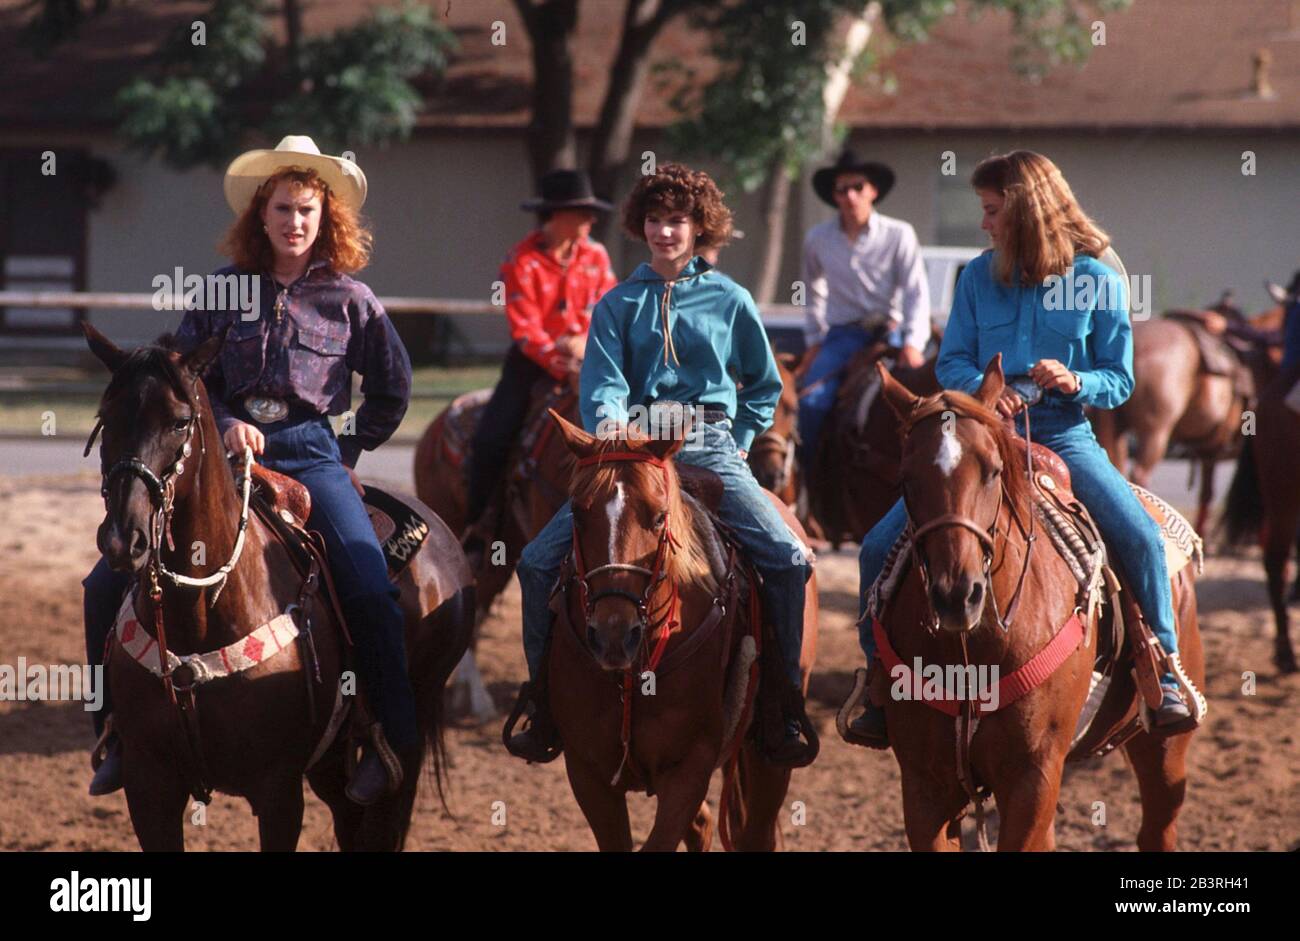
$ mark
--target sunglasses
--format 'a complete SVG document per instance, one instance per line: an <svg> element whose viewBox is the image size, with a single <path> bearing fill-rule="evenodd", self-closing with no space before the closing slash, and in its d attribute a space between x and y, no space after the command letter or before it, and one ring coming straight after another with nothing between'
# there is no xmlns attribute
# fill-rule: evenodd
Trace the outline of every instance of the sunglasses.
<svg viewBox="0 0 1300 941"><path fill-rule="evenodd" d="M867 181L859 181L855 183L839 185L834 188L834 193L838 195L844 195L851 191L856 192L861 192L867 184Z"/></svg>

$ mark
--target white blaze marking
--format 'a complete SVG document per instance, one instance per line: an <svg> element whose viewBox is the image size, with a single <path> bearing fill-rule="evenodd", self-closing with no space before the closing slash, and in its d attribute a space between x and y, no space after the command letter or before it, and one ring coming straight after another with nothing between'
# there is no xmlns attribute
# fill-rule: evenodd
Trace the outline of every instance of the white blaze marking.
<svg viewBox="0 0 1300 941"><path fill-rule="evenodd" d="M625 504L625 496L622 481L616 483L616 495L611 500L606 509L609 523L609 537L608 558L609 562L615 562L616 543L618 532L618 528L623 512Z"/></svg>
<svg viewBox="0 0 1300 941"><path fill-rule="evenodd" d="M935 461L936 464L946 476L950 476L962 459L962 448L956 434L943 434Z"/></svg>

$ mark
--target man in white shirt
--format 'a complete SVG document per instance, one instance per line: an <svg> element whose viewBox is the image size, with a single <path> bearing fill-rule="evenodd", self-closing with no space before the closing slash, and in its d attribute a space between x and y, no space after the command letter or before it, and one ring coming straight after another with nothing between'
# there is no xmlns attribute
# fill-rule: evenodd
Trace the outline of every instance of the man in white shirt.
<svg viewBox="0 0 1300 941"><path fill-rule="evenodd" d="M796 373L801 388L799 426L805 467L812 467L823 425L832 408L846 366L859 351L882 339L894 350L899 365L914 369L924 365L924 349L931 335L930 297L917 237L911 224L874 211L874 205L886 196L896 180L893 171L884 164L861 160L847 148L834 164L816 171L812 186L821 200L837 208L839 217L811 228L804 242L803 277L807 292L805 339L808 348Z"/></svg>

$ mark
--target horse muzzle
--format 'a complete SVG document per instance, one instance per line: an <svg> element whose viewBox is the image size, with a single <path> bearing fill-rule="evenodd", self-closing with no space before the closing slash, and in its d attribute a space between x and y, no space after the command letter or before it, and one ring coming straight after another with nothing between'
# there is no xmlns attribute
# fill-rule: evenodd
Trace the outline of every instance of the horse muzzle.
<svg viewBox="0 0 1300 941"><path fill-rule="evenodd" d="M950 633L959 634L974 630L982 619L984 605L989 593L987 581L984 577L972 577L962 572L950 582L946 580L936 580L930 584L929 599L940 629Z"/></svg>
<svg viewBox="0 0 1300 941"><path fill-rule="evenodd" d="M631 622L607 622L602 625L592 618L587 625L587 644L598 664L605 670L621 672L631 669L640 647L645 633L644 623L638 619Z"/></svg>
<svg viewBox="0 0 1300 941"><path fill-rule="evenodd" d="M135 574L142 570L147 561L149 553L149 540L144 530L138 527L131 527L125 534L114 520L106 519L98 529L96 542L100 552L113 570L125 574Z"/></svg>

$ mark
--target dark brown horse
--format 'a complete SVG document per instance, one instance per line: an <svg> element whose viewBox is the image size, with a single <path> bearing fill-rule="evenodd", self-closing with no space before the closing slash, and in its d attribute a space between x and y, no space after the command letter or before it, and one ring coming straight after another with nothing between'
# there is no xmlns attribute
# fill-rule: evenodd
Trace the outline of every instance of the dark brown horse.
<svg viewBox="0 0 1300 941"><path fill-rule="evenodd" d="M1189 317L1165 317L1133 323L1134 389L1125 403L1112 410L1094 410L1090 416L1098 439L1117 468L1140 486L1148 487L1152 473L1172 444L1185 445L1199 465L1200 479L1196 531L1205 532L1214 498L1214 470L1218 461L1236 456L1240 445L1243 413L1252 404L1239 392L1232 376L1208 373L1195 331L1204 329L1189 322ZM1259 329L1269 329L1280 319L1280 307L1250 318L1250 324ZM1231 311L1224 300L1207 310L1221 314ZM1129 433L1134 437L1135 450L1130 454Z"/></svg>
<svg viewBox="0 0 1300 941"><path fill-rule="evenodd" d="M810 510L825 539L837 547L844 541L860 543L868 531L886 514L899 497L898 465L900 452L898 417L879 396L880 386L874 368L877 356L863 356L851 364L832 411L826 422L814 469L807 473L809 480ZM916 394L927 395L939 391L933 357L918 369L899 368L895 370L897 381Z"/></svg>
<svg viewBox="0 0 1300 941"><path fill-rule="evenodd" d="M782 394L777 404L771 426L755 438L749 450L747 461L755 478L763 488L773 493L788 507L793 508L799 496L800 479L796 453L799 443L797 425L799 403L795 380L792 371L798 359L794 354L785 353L775 356L783 385Z"/></svg>
<svg viewBox="0 0 1300 941"><path fill-rule="evenodd" d="M560 609L549 651L549 696L553 717L565 745L566 768L573 792L602 851L628 851L633 845L626 800L628 790L644 791L658 797L654 823L642 850L673 851L684 839L689 850L708 850L715 819L705 799L712 775L719 766L735 769L724 777L724 810L719 817L737 850L772 850L778 843L777 821L792 772L764 760L746 729L761 663L764 677L777 661L754 648L755 611L744 602L736 565L702 506L684 494L673 457L684 438L600 440L552 413L565 442L577 461L571 487L576 539L569 576L553 603ZM805 688L815 654L818 608L815 576L808 583L801 662ZM797 521L786 511L786 522L803 538ZM757 631L757 648L766 639Z"/></svg>
<svg viewBox="0 0 1300 941"><path fill-rule="evenodd" d="M411 498L409 504L430 528L427 537L399 578L408 657L423 744L418 755L405 756L401 790L367 808L345 797L347 749L354 747L344 729L308 771L310 757L320 748L336 707L356 684L343 682L348 663L333 607L320 591L307 591L287 549L255 515L240 534L241 499L200 375L219 353L223 337L212 337L186 356L156 345L125 353L92 327L84 326L90 348L113 374L100 405L106 514L96 541L113 568L141 575L133 599L135 617L156 652L161 620L169 653L180 657L221 650L286 614L299 629L298 638L259 661L244 647L256 666L193 687L193 708L184 719L177 703L189 703L185 688L196 668L178 665L169 675L177 696L120 641L111 646L106 669L116 705L113 720L122 742L124 790L136 835L143 850L183 851L188 801L210 789L243 796L257 817L262 850L294 850L303 824L303 774L332 813L340 849L398 849L404 844L426 749L432 751L439 794L443 787L442 688L468 642L474 613L470 574L454 537L429 509ZM220 592L178 584L171 576L202 578L234 559ZM152 577L158 577L159 595L150 591Z"/></svg>
<svg viewBox="0 0 1300 941"><path fill-rule="evenodd" d="M1245 438L1238 464L1229 492L1224 514L1227 537L1230 544L1240 544L1255 536L1262 548L1268 592L1276 624L1274 663L1282 673L1297 671L1297 662L1289 631L1289 615L1285 593L1286 570L1300 521L1300 488L1296 475L1296 455L1300 453L1300 416L1285 404L1284 398L1296 376L1290 369L1263 390L1257 401L1255 434Z"/></svg>
<svg viewBox="0 0 1300 941"><path fill-rule="evenodd" d="M1053 823L1064 763L1071 752L1072 735L1089 691L1099 631L1095 613L1080 610L1078 581L1038 527L1037 552L1027 538L1033 512L1023 450L992 408L1004 386L1000 357L994 357L974 398L952 391L920 399L882 370L884 398L902 421L901 481L916 539L913 560L879 618L887 640L903 664L961 668L964 664L999 667L991 681L1008 682L1020 667L1052 646L1057 664L1044 681L981 716L968 746L973 783L990 787L1000 815L999 850L1047 850L1054 847ZM891 742L901 769L905 828L912 849L958 850L961 819L970 797L959 776L955 719L914 698L891 694L884 699ZM1185 787L1185 755L1191 732L1161 740L1140 730L1124 746L1138 778L1144 814L1137 844L1143 850L1172 849ZM1174 581L1182 662L1195 682L1203 686L1203 663L1189 566ZM1134 688L1121 670L1096 720L1112 730L1136 714Z"/></svg>

